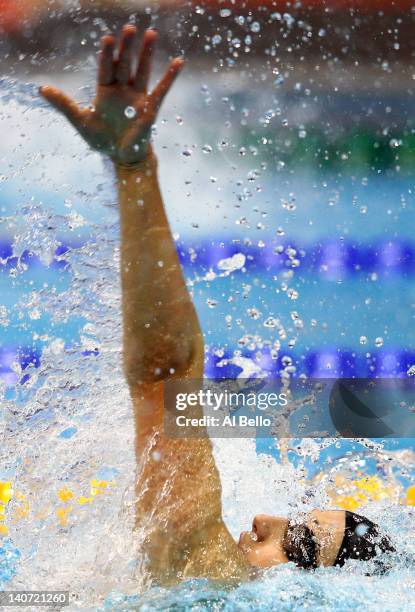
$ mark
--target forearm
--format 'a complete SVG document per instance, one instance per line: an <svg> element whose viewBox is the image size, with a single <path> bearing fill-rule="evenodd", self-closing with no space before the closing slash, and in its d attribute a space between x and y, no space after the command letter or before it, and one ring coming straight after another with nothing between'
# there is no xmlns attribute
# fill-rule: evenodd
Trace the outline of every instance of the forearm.
<svg viewBox="0 0 415 612"><path fill-rule="evenodd" d="M197 315L186 287L176 249L164 209L157 176L157 161L151 151L146 160L133 168L116 167L117 173L121 220L121 271L124 333L124 361L127 378L132 391L148 384L174 376L203 376L203 342Z"/></svg>

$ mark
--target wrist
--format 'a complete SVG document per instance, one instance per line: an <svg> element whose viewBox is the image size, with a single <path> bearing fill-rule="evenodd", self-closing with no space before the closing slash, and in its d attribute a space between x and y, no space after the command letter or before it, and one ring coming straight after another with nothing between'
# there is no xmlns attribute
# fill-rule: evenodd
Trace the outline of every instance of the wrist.
<svg viewBox="0 0 415 612"><path fill-rule="evenodd" d="M148 145L146 156L141 159L134 162L129 163L117 161L113 161L116 172L125 174L132 173L142 173L148 171L152 171L157 168L157 159L151 145Z"/></svg>

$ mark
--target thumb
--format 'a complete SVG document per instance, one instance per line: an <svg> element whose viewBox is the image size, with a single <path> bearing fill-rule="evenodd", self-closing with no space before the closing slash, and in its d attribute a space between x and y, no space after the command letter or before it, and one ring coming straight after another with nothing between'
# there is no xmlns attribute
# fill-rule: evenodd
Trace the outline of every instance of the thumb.
<svg viewBox="0 0 415 612"><path fill-rule="evenodd" d="M55 108L60 112L77 128L79 128L85 118L85 111L79 107L77 103L57 88L50 86L44 86L39 89L39 93Z"/></svg>

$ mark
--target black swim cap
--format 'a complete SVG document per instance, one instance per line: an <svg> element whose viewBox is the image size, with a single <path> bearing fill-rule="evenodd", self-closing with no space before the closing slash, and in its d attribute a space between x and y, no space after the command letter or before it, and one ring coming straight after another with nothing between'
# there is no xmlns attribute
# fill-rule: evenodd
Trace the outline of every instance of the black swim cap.
<svg viewBox="0 0 415 612"><path fill-rule="evenodd" d="M290 521L283 542L283 546L289 560L293 562L299 567L306 569L313 569L317 567L317 545L312 531L304 524L297 524Z"/></svg>

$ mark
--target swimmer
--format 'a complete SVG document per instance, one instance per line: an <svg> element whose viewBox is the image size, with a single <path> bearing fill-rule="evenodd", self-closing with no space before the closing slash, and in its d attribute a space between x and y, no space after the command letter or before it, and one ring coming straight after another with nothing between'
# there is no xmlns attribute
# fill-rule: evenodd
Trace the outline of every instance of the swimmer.
<svg viewBox="0 0 415 612"><path fill-rule="evenodd" d="M202 379L204 367L204 341L196 312L187 290L159 188L157 160L151 144L151 129L164 98L184 65L183 58L173 59L161 81L150 91L149 84L152 57L157 34L154 30L146 30L138 56L135 50L137 31L135 25L127 25L122 29L119 44L112 35L103 37L99 63L97 93L92 107L81 108L63 93L51 86L41 87L41 94L68 119L90 146L112 160L118 185L121 232L121 264L124 368L134 407L137 467L136 504L137 527L145 533L144 551L149 574L157 583L170 584L189 577L244 580L257 568L267 568L291 561L303 568L337 565L342 566L348 558L367 560L384 550L393 550L389 541L372 521L343 510L313 511L300 522L278 517L261 515L255 517L250 531L242 533L238 543L233 540L222 518L220 480L209 439L171 439L163 431L164 402L163 389L165 381L173 379ZM202 416L201 407L195 407L194 416Z"/></svg>

